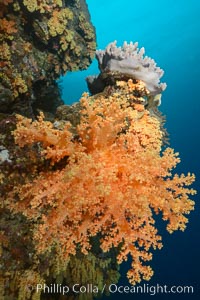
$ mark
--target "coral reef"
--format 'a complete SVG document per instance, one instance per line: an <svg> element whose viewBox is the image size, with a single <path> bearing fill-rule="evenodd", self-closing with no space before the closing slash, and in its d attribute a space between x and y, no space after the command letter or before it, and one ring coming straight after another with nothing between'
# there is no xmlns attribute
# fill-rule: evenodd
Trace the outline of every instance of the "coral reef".
<svg viewBox="0 0 200 300"><path fill-rule="evenodd" d="M164 72L161 68L157 67L155 61L147 56L144 57L145 50L144 47L139 50L137 42L124 43L122 47L116 47L116 41L108 45L105 50L97 50L96 55L100 72L99 75L88 76L86 79L89 91L93 95L100 93L104 91L110 92L116 88L116 82L120 80L127 81L131 78L134 85L135 83L134 94L132 97L131 101L135 101L135 103L142 103L149 112L158 119L160 123L160 127L163 132L163 140L165 144L169 144L169 138L166 129L164 128L165 118L158 109L158 107L161 103L162 93L166 87L166 83L160 83L160 78L163 76Z"/></svg>
<svg viewBox="0 0 200 300"><path fill-rule="evenodd" d="M83 283L87 283L88 273L83 276L83 268L87 265L93 278L98 278L99 282L115 282L119 277L115 257L112 258L111 254L102 256L97 242L93 242L93 248L88 257L80 254L78 256L70 258L68 261L64 260L60 253L60 249L55 249L48 254L37 256L32 240L32 233L34 229L34 224L21 214L22 213L13 215L5 206L5 198L13 187L31 180L42 172L53 170L55 166L51 166L49 162L41 157L41 148L37 145L29 147L19 148L14 143L12 132L16 127L16 118L13 116L0 115L0 158L0 191L1 205L0 212L1 216L0 221L0 254L2 263L0 269L0 282L1 286L0 293L0 298L12 300L19 299L47 299L40 292L36 293L34 288L36 283L41 283L45 282L49 284L53 283L74 284L78 279L82 278ZM69 299L80 299L72 294ZM79 263L79 269L73 269L73 263L75 268ZM63 166L57 164L56 168L60 168ZM55 299L53 295L51 299Z"/></svg>
<svg viewBox="0 0 200 300"><path fill-rule="evenodd" d="M49 86L56 86L55 81L61 75L69 71L86 69L90 64L94 54L96 46L95 39L95 30L90 21L90 16L85 1L81 0L65 1L58 0L54 1L46 0L39 1L35 0L5 0L0 3L1 14L0 17L0 64L1 68L0 75L0 112L5 113L17 112L27 116L32 116L38 113L32 108L38 105L34 104L39 101L36 94L44 94L43 90L48 90ZM55 100L45 98L41 103L46 103L45 108L49 112L55 112L56 107L62 103L59 94Z"/></svg>
<svg viewBox="0 0 200 300"><path fill-rule="evenodd" d="M64 105L60 97L59 85L54 81L67 71L87 69L96 50L95 33L85 0L16 0L2 0L0 4L0 169L0 198L1 202L0 237L0 298L12 300L19 299L47 299L44 294L35 290L36 284L86 284L89 280L101 289L103 285L117 282L119 278L119 265L130 256L132 260L127 276L131 284L150 279L154 272L148 264L152 257L152 251L163 246L154 218L155 214L160 214L167 223L167 231L184 230L188 220L186 216L194 207L194 203L189 196L196 193L190 186L194 180L194 174L182 175L174 174L173 170L180 161L177 153L173 149L162 147L166 141L166 132L163 126L164 119L158 110L165 84L160 82L163 72L152 59L144 56L144 48L139 50L137 43L125 44L118 48L115 42L109 44L105 50L96 51L100 75L86 79L92 95L84 94L79 103L69 106ZM76 295L70 292L67 299L91 299L99 293L88 295Z"/></svg>
<svg viewBox="0 0 200 300"><path fill-rule="evenodd" d="M111 263L106 268L120 264L130 255L132 259L131 267L127 274L130 283L135 284L143 280L149 280L153 274L152 268L146 263L152 259L152 250L162 247L161 237L158 233L154 218L154 214L161 214L163 219L167 224L167 230L171 233L176 230L184 230L188 220L186 216L194 207L194 203L189 196L195 194L194 190L188 187L194 180L194 174L182 175L174 174L173 170L180 161L177 153L171 148L162 149L163 143L163 132L160 128L160 120L145 107L145 100L142 96L150 93L146 87L145 83L140 80L129 79L128 81L116 81L112 87L107 86L102 93L90 97L85 93L80 101L79 122L72 125L66 120L60 128L56 122L45 121L42 113L35 121L18 115L16 128L13 133L20 152L25 151L34 157L33 164L28 176L25 171L20 181L11 186L12 179L17 176L14 170L3 179L4 191L1 195L4 211L10 211L15 220L19 219L25 220L19 224L25 224L31 238L31 249L23 254L32 257L32 262L27 262L25 267L21 262L18 266L20 272L34 270L31 280L32 285L35 279L47 282L58 276L67 280L69 275L74 280L73 276L64 272L73 268L69 266L79 264L77 259L81 256L87 265L94 257L100 268L104 264ZM3 226L1 239L4 245L2 255L6 256L11 243L9 232ZM7 280L13 281L17 272L9 263L7 267L10 271ZM24 237L24 227L19 232L19 239ZM100 274L98 284L101 285L103 273ZM70 110L66 110L66 116L71 113ZM17 255L21 255L19 247L18 250ZM118 268L114 267L114 275ZM98 257L104 259L98 262ZM21 258L17 256L19 263Z"/></svg>
<svg viewBox="0 0 200 300"><path fill-rule="evenodd" d="M130 43L124 42L123 47L116 47L116 41L111 43L107 46L105 50L96 50L96 57L98 61L99 69L101 73L98 77L94 76L89 76L87 79L89 90L94 94L102 91L105 87L109 81L114 81L115 78L123 78L121 77L135 79L143 81L150 94L154 96L161 93L166 87L166 83L160 83L160 79L163 75L163 70L156 66L156 64L154 60L146 56L144 57L145 52L144 48L138 49L138 43Z"/></svg>

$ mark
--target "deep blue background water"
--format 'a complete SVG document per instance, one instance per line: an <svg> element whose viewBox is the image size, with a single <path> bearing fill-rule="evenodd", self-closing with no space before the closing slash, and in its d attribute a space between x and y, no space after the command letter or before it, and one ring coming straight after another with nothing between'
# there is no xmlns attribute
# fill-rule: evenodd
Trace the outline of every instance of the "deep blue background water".
<svg viewBox="0 0 200 300"><path fill-rule="evenodd" d="M130 0L86 0L91 14L92 21L96 28L98 49L104 49L109 42L117 40L118 45L122 45L123 41L139 41L139 47L145 47L146 55L155 59L158 65L165 70L164 80L168 86L162 97L161 111L167 116L166 126L170 135L170 146L180 153L182 161L177 168L177 172L194 172L197 178L194 188L199 189L200 183L200 101L199 93L200 81L200 1L196 0L142 0L138 1ZM152 263L155 273L149 285L159 284L168 285L194 285L194 294L186 295L181 294L171 295L160 294L156 296L144 295L114 294L107 299L162 299L197 299L200 294L200 206L199 195L194 197L196 201L196 210L190 214L188 228L184 233L178 232L171 235L164 231L164 226L158 221L160 232L163 236L164 249L155 252ZM68 73L63 79L63 98L66 103L71 103L78 100L83 92L87 90L84 78L88 75L98 73L96 61L94 62L87 71ZM125 279L126 264L122 266L123 277L120 282L124 285L128 284Z"/></svg>

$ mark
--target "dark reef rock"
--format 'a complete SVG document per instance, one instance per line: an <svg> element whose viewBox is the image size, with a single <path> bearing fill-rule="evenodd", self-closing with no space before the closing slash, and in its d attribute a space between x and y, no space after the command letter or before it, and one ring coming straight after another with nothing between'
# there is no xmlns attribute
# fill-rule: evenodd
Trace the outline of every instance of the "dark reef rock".
<svg viewBox="0 0 200 300"><path fill-rule="evenodd" d="M73 126L77 126L80 122L80 113L81 107L80 102L77 102L73 104L69 106L70 105L62 105L57 108L56 115L55 115L58 120L62 120L69 121Z"/></svg>
<svg viewBox="0 0 200 300"><path fill-rule="evenodd" d="M86 69L90 64L95 52L96 46L96 42L95 29L91 23L87 5L85 0L77 0L63 1L59 0L53 1L44 0L42 1L20 0L19 1L9 0L0 3L0 108L0 112L7 113L20 113L28 116L32 116L32 106L34 111L41 109L51 112L55 112L57 106L62 104L60 94L55 81L62 75L69 71Z"/></svg>

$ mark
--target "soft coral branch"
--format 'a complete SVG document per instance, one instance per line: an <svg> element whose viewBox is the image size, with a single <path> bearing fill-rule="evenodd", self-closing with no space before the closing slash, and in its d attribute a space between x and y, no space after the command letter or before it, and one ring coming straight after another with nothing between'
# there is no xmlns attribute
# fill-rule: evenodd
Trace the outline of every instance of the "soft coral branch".
<svg viewBox="0 0 200 300"><path fill-rule="evenodd" d="M145 108L135 109L128 100L128 93L132 93L130 81L123 84L123 90L108 96L100 95L94 98L85 94L81 100L82 107L80 124L76 128L79 139L74 141L68 124L63 130L54 129L52 124L43 120L42 116L35 122L22 117L18 117L18 125L14 133L16 142L20 147L39 141L44 149L42 153L45 159L50 159L53 164L64 157L68 157L67 164L60 169L52 169L47 172L42 172L32 181L22 186L16 186L7 199L8 207L14 212L21 212L34 223L34 241L38 253L49 251L58 245L65 260L71 254L75 254L77 245L81 248L83 253L87 254L91 247L90 240L92 236L100 235L101 248L104 252L108 251L113 247L119 247L117 260L120 264L130 254L132 258L132 268L128 273L129 281L134 284L142 279L150 279L153 273L152 268L142 263L152 259L151 249L162 248L161 239L155 226L154 213L161 212L164 220L168 221L167 229L170 233L178 229L184 230L187 222L185 215L193 209L194 203L188 196L196 192L188 187L194 180L194 175L172 175L172 171L179 161L178 155L170 147L162 152L162 133L158 120L149 113Z"/></svg>

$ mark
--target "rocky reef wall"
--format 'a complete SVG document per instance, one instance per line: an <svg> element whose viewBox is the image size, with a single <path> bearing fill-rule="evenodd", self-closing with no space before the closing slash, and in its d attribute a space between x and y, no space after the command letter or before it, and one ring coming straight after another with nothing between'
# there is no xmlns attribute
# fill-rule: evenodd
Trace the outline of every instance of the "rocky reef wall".
<svg viewBox="0 0 200 300"><path fill-rule="evenodd" d="M1 68L0 75L0 113L6 113L19 112L23 114L31 116L33 110L41 109L54 112L56 107L62 103L58 86L55 80L68 71L81 70L86 69L90 64L95 52L96 46L95 37L95 29L91 23L87 6L85 0L78 0L64 1L58 0L54 1L44 0L40 1L34 0L3 0L0 4L0 64Z"/></svg>

